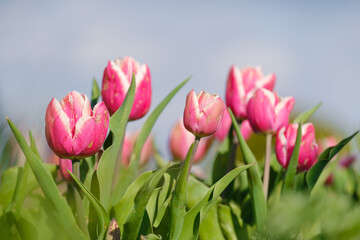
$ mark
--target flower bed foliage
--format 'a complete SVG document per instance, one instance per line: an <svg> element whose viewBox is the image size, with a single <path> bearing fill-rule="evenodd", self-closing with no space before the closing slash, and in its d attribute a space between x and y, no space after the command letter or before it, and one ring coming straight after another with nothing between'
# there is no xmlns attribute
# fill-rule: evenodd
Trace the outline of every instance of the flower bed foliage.
<svg viewBox="0 0 360 240"><path fill-rule="evenodd" d="M13 122L7 117L8 123L26 158L24 166L7 166L16 156L10 154L12 145L1 137L4 148L1 160L0 211L0 239L360 239L360 175L353 166L357 160L354 149L345 146L358 132L342 140L331 133L325 135L309 120L321 104L288 121L295 102L293 97L281 98L273 91L276 79L275 74L263 75L260 68L247 68L240 70L235 66L231 67L227 80L225 102L216 94L189 92L181 120L176 123L171 133L169 146L174 158L168 162L157 150L150 134L157 119L171 100L190 79L180 82L149 114L152 93L150 70L146 64L142 65L129 57L108 62L104 73L101 92L98 84L94 80L90 101L85 94L71 92L60 101L52 98L46 111L45 128L47 142L59 160L58 166L42 160L31 132L29 144ZM146 116L148 117L139 131L131 135L126 133L127 123ZM205 159L207 154L208 171L200 169L195 165ZM150 158L156 162L156 169L151 171L146 169ZM101 94L103 101L98 103Z"/></svg>

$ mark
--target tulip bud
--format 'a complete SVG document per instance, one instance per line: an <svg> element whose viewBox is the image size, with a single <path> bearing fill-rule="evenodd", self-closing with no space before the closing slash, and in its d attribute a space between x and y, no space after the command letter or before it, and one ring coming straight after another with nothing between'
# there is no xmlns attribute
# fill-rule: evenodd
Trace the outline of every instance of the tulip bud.
<svg viewBox="0 0 360 240"><path fill-rule="evenodd" d="M54 97L47 107L45 119L45 132L47 141L50 147L59 157L68 159L83 158L93 155L100 149L105 139L107 133L109 121L109 114L103 102L97 104L92 111L88 98L84 95L74 91L68 94L62 99L60 103Z"/></svg>
<svg viewBox="0 0 360 240"><path fill-rule="evenodd" d="M102 86L102 98L111 115L115 113L117 109L121 106L124 100L131 83L133 73L135 74L136 86L134 102L130 113L129 120L135 120L143 117L149 110L151 103L151 97L152 93L150 72L148 66L145 64L141 65L129 56L124 58L118 58L114 61L110 61L104 71Z"/></svg>
<svg viewBox="0 0 360 240"><path fill-rule="evenodd" d="M225 109L223 117L220 123L220 125L218 129L214 134L215 138L219 140L219 141L223 141L229 132L232 123L231 118L229 112L227 109ZM253 132L249 122L248 120L243 120L240 126L240 131L245 140L246 140L250 137Z"/></svg>
<svg viewBox="0 0 360 240"><path fill-rule="evenodd" d="M255 91L259 88L265 88L272 91L274 87L276 78L274 73L268 75L264 77L260 67L254 68L249 67L244 69L240 71L236 66L232 66L229 73L227 81L226 92L226 104L233 112L235 117L240 120L247 118L247 105L248 101L253 95Z"/></svg>
<svg viewBox="0 0 360 240"><path fill-rule="evenodd" d="M302 126L302 134L297 168L298 172L305 171L309 170L317 160L317 152L318 146L315 140L315 130L313 124L308 123L303 125ZM287 168L295 145L297 133L298 125L296 124L290 124L286 127L282 127L278 132L276 138L275 150L278 161L284 168Z"/></svg>
<svg viewBox="0 0 360 240"><path fill-rule="evenodd" d="M211 94L201 91L197 96L194 91L195 90L191 90L187 96L186 103L184 111L183 119L185 128L196 136L201 137L208 136L215 133L218 128L225 109L225 105L222 99L216 94Z"/></svg>
<svg viewBox="0 0 360 240"><path fill-rule="evenodd" d="M185 129L184 125L182 120L180 118L173 127L171 133L169 142L169 146L174 159L184 161L191 145L195 141L195 136ZM195 164L200 162L206 154L212 142L210 138L203 138L200 142L195 155L194 162Z"/></svg>
<svg viewBox="0 0 360 240"><path fill-rule="evenodd" d="M292 97L279 98L276 93L274 93L266 89L262 88L256 91L253 97L249 100L247 108L247 113L248 119L252 128L256 133L275 134L277 130L284 126L287 126L289 122L289 116L292 109L294 105L294 98Z"/></svg>
<svg viewBox="0 0 360 240"><path fill-rule="evenodd" d="M122 155L122 162L125 166L129 166L131 157L136 139L138 135L138 133L133 133L135 134L126 135L124 139ZM140 160L140 166L142 166L146 164L149 160L153 152L152 145L152 139L150 135L146 140L141 151Z"/></svg>
<svg viewBox="0 0 360 240"><path fill-rule="evenodd" d="M72 178L68 171L73 172L72 169L72 161L69 159L67 159L59 158L59 163L60 171L61 175L65 181L72 181Z"/></svg>

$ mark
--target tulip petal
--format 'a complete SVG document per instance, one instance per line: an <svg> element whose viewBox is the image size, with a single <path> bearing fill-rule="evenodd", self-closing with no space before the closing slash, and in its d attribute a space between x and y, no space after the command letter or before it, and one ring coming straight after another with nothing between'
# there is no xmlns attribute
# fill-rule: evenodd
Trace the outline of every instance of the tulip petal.
<svg viewBox="0 0 360 240"><path fill-rule="evenodd" d="M274 127L275 123L275 110L274 106L275 102L275 97L274 93L273 93L268 90L264 89L260 89L256 91L254 96L249 100L247 108L247 113L248 119L252 128L256 132L273 132Z"/></svg>
<svg viewBox="0 0 360 240"><path fill-rule="evenodd" d="M289 162L288 158L290 159L288 156L288 149L287 139L285 135L285 127L281 127L277 133L276 141L275 145L276 155L279 163L286 169Z"/></svg>
<svg viewBox="0 0 360 240"><path fill-rule="evenodd" d="M58 156L66 158L73 156L72 145L72 135L70 127L70 121L68 115L63 111L59 102L54 98L49 104L46 111L45 124L46 122L45 132L47 141L50 147Z"/></svg>
<svg viewBox="0 0 360 240"><path fill-rule="evenodd" d="M200 118L200 114L199 105L196 94L195 94L194 90L191 90L187 96L186 103L183 116L183 120L185 128L189 131L193 133L197 132L198 126L198 119Z"/></svg>
<svg viewBox="0 0 360 240"><path fill-rule="evenodd" d="M295 99L292 97L287 97L285 98L284 98L276 105L275 110L276 117L275 122L274 130L276 131L280 128L284 126L287 126L289 122L289 116L292 109L294 105Z"/></svg>
<svg viewBox="0 0 360 240"><path fill-rule="evenodd" d="M135 77L136 81L136 90L134 102L130 113L129 120L134 120L138 119L142 117L149 111L151 104L152 89L151 86L151 78L150 71L146 64L145 64L141 66L141 71L139 71Z"/></svg>
<svg viewBox="0 0 360 240"><path fill-rule="evenodd" d="M92 117L85 116L80 118L76 124L75 130L75 134L73 138L73 150L74 154L78 156L85 157L90 156L96 153L97 149L95 152L92 152L95 139L94 138L96 133L95 128L95 121L93 117Z"/></svg>
<svg viewBox="0 0 360 240"><path fill-rule="evenodd" d="M230 70L227 81L226 92L226 105L232 110L238 120L239 119L246 117L246 106L245 99L246 95L245 90L243 84L242 75L240 71L237 67L233 65Z"/></svg>

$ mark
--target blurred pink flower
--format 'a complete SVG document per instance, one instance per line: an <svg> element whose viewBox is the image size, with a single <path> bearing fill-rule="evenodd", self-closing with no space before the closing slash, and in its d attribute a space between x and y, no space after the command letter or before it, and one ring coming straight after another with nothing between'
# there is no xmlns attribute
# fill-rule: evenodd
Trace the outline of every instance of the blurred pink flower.
<svg viewBox="0 0 360 240"><path fill-rule="evenodd" d="M245 68L240 71L237 67L233 65L230 70L228 76L226 90L226 104L233 112L236 118L240 120L247 118L247 105L248 101L253 95L255 91L259 88L265 88L272 91L274 87L276 79L275 74L270 74L264 77L260 67L255 68L249 67Z"/></svg>

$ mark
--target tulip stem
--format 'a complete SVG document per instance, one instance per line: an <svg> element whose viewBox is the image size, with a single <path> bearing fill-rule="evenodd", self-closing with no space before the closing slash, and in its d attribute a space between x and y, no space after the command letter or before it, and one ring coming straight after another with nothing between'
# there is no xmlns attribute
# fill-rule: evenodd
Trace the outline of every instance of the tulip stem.
<svg viewBox="0 0 360 240"><path fill-rule="evenodd" d="M263 183L263 187L264 191L265 199L267 199L268 193L269 184L270 172L270 166L271 148L272 135L267 133L266 137L266 150L265 163L264 170Z"/></svg>
<svg viewBox="0 0 360 240"><path fill-rule="evenodd" d="M189 178L190 172L191 172L192 162L194 161L197 149L200 141L200 137L196 136L195 138L193 147L192 152L190 157L189 166L187 178Z"/></svg>
<svg viewBox="0 0 360 240"><path fill-rule="evenodd" d="M76 209L77 217L77 221L80 228L87 237L90 238L89 235L85 219L85 215L83 206L83 202L80 194L80 190L77 186L75 182L73 182L74 192L74 197ZM80 162L78 159L74 159L76 160L73 160L73 171L75 176L81 181L80 178Z"/></svg>

